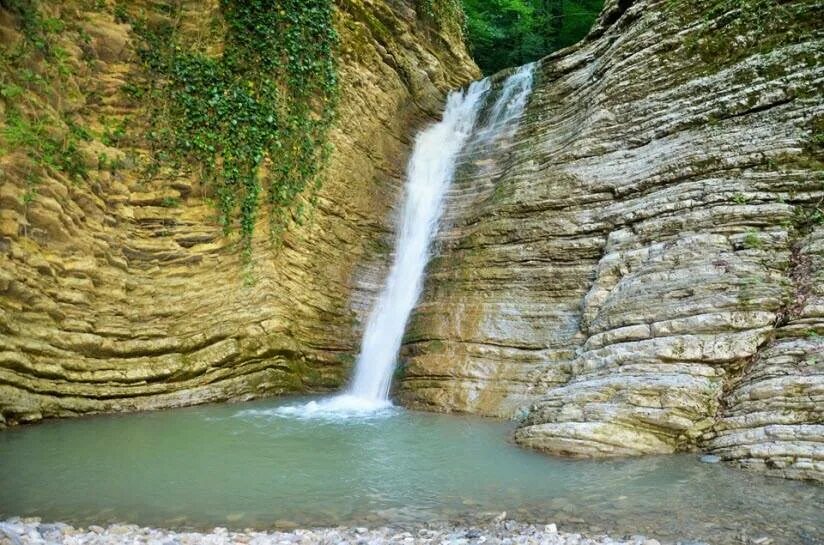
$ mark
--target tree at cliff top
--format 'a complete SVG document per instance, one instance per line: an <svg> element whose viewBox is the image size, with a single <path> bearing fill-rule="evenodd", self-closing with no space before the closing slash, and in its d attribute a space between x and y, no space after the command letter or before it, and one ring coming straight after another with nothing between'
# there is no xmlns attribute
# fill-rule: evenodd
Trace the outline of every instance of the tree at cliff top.
<svg viewBox="0 0 824 545"><path fill-rule="evenodd" d="M603 6L603 0L464 0L463 4L466 17L467 38L474 58L484 73L493 73L506 67L520 65L533 61L554 51L573 44L585 36Z"/></svg>

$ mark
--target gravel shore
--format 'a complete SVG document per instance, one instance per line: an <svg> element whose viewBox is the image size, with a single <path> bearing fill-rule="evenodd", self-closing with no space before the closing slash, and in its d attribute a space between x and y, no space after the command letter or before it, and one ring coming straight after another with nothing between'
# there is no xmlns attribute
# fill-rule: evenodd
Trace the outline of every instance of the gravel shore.
<svg viewBox="0 0 824 545"><path fill-rule="evenodd" d="M371 529L342 527L286 531L231 531L224 528L216 528L209 532L176 531L127 525L112 525L107 527L91 526L87 528L77 528L61 523L44 523L35 518L14 518L0 523L0 545L210 545L382 545L387 544L412 545L661 545L658 540L637 536L618 538L606 536L586 536L558 531L554 524L544 525L533 525L504 520L477 526L440 525L434 524L414 529L404 529L384 527ZM689 544L699 545L696 541Z"/></svg>

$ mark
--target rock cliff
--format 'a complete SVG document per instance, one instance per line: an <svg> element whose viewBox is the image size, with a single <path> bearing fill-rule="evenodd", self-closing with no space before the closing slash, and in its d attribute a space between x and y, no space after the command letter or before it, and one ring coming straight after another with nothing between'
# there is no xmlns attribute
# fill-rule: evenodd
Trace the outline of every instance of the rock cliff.
<svg viewBox="0 0 824 545"><path fill-rule="evenodd" d="M701 450L780 476L824 481L824 42L821 1L610 0L591 34L582 43L542 60L520 130L498 141L492 152L462 158L422 300L407 331L397 396L409 406L519 418L518 443L561 455L614 456ZM112 2L41 2L43 23L60 52L48 64L36 53L21 70L13 46L29 38L19 14L1 8L3 111L0 201L0 425L91 412L132 410L335 388L348 376L364 316L382 279L392 242L391 223L412 133L440 110L443 93L479 75L455 33L416 13L413 0L342 0L337 3L341 99L326 182L307 221L288 230L280 247L270 248L265 236L255 238L254 267L244 269L234 240L225 237L197 176L180 176L165 168L147 178L146 105L128 91L133 78L141 76L134 31ZM191 42L214 42L217 2L184 1L175 28ZM163 3L134 1L125 6L168 19ZM41 125L23 127L7 107L12 100ZM39 163L16 142L43 150Z"/></svg>
<svg viewBox="0 0 824 545"><path fill-rule="evenodd" d="M583 43L545 58L537 70L535 88L518 134L485 158L469 156L462 162L425 290L405 340L403 375L397 395L412 407L522 418L515 440L523 445L562 455L609 456L705 450L745 465L787 477L824 480L824 154L824 39L822 2L620 0L608 2L596 27Z"/></svg>
<svg viewBox="0 0 824 545"><path fill-rule="evenodd" d="M335 147L317 203L304 224L288 230L280 247L270 248L265 233L255 238L254 266L243 268L235 241L224 236L197 176L181 176L165 166L148 178L144 168L152 156L146 137L148 105L133 93L133 79L144 77L136 52L139 41L127 17L130 12L172 24L186 42L222 47L213 22L220 17L217 2L180 1L180 17L169 21L172 2L4 2L0 10L3 98L0 204L0 425L91 412L147 409L292 392L318 391L340 386L348 375L359 338L361 318L382 278L392 239L392 213L415 128L438 115L444 93L478 76L458 36L416 12L414 0L345 0L338 2L335 23L340 37L339 58L340 97L339 116L330 138Z"/></svg>

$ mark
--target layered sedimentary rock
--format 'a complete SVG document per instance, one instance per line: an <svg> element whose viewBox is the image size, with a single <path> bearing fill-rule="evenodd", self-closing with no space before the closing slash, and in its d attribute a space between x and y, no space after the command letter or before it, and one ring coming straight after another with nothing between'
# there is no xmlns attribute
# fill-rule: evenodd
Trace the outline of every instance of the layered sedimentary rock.
<svg viewBox="0 0 824 545"><path fill-rule="evenodd" d="M151 155L144 137L147 105L125 91L142 70L135 51L139 41L119 9L168 18L169 7L156 2L36 2L61 52L54 79L36 77L56 66L33 59L31 86L3 88L6 99L48 120L47 131L84 130L77 153L85 160L86 179L77 181L11 145L3 147L0 195L0 425L89 412L142 409L333 388L345 381L358 342L361 317L379 284L391 244L392 216L411 139L417 127L438 114L444 93L478 75L459 38L416 14L414 1L347 0L337 3L336 25L340 36L340 116L331 138L335 148L318 204L304 224L290 228L279 248L270 248L263 226L255 242L253 267L242 266L237 245L223 235L214 208L201 197L206 192L196 176L177 176L167 167L150 179L142 171ZM216 41L211 20L219 16L216 2L184 2L178 27L185 41ZM0 32L6 56L24 39L25 20L0 8ZM12 119L4 109L2 130L6 143L13 135Z"/></svg>
<svg viewBox="0 0 824 545"><path fill-rule="evenodd" d="M790 477L824 480L824 328L822 127L824 123L824 37L819 22L824 16L821 2L687 2L624 0L609 3L591 35L582 43L544 59L537 69L535 87L517 135L491 152L464 158L424 293L407 336L399 398L416 407L523 418L515 438L520 444L559 454L587 456L633 455L704 449L728 459Z"/></svg>

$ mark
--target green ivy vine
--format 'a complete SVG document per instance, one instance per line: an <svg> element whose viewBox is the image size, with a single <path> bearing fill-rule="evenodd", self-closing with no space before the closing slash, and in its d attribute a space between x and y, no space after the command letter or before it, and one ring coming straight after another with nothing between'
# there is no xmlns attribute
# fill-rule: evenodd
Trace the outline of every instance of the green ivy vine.
<svg viewBox="0 0 824 545"><path fill-rule="evenodd" d="M158 105L149 136L157 146L162 159L167 152L181 163L197 162L204 170L203 180L213 185L221 220L226 234L239 226L245 257L250 257L251 243L261 203L269 204L271 233L277 237L293 216L299 221L303 211L298 198L307 188L318 189L330 151L328 132L335 117L338 93L336 54L338 36L333 25L333 0L220 0L220 12L225 30L222 53L216 57L181 47L172 23L148 25L145 20L131 21L143 41L140 53L143 64L153 76L151 88L144 96ZM144 95L136 86L132 91ZM168 20L180 20L173 14Z"/></svg>

